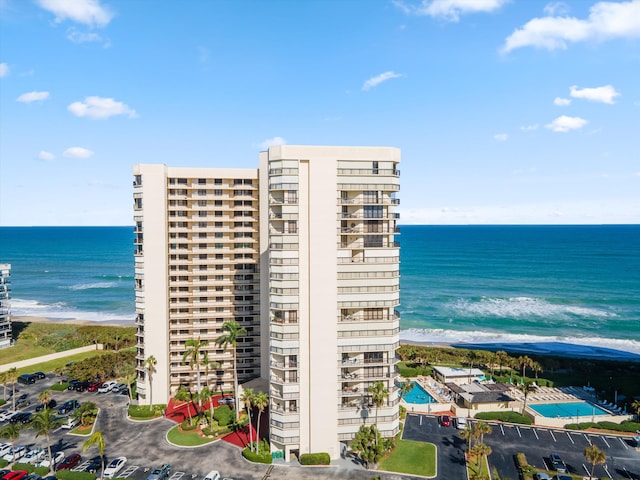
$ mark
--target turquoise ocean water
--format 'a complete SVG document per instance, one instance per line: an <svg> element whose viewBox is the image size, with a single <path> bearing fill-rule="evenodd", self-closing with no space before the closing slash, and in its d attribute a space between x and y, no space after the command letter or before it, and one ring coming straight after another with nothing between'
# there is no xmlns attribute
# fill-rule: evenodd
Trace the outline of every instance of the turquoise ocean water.
<svg viewBox="0 0 640 480"><path fill-rule="evenodd" d="M401 226L401 338L405 340L452 343L565 342L611 348L640 354L640 225L628 226ZM96 321L134 320L133 265L133 227L0 227L0 262L12 263L12 311L15 316L43 316L51 318L78 318Z"/></svg>

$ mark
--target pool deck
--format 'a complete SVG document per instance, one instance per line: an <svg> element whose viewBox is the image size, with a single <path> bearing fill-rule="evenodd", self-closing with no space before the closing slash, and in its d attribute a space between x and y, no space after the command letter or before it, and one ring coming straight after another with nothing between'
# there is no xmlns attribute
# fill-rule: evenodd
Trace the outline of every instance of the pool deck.
<svg viewBox="0 0 640 480"><path fill-rule="evenodd" d="M435 401L435 403L421 404L408 403L403 400L400 402L409 412L426 413L451 413L452 409L452 400L448 393L449 393L447 387L441 384L432 377L419 376L410 378L408 380L418 383Z"/></svg>

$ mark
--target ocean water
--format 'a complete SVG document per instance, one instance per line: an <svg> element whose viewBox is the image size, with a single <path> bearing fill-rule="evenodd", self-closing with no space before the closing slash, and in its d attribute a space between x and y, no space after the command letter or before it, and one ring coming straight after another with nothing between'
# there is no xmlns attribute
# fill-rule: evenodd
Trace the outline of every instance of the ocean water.
<svg viewBox="0 0 640 480"><path fill-rule="evenodd" d="M401 339L438 343L563 342L609 348L640 354L640 225L627 226L401 226ZM12 311L15 316L41 316L60 319L78 318L96 321L134 320L133 227L0 227L0 263L12 263Z"/></svg>

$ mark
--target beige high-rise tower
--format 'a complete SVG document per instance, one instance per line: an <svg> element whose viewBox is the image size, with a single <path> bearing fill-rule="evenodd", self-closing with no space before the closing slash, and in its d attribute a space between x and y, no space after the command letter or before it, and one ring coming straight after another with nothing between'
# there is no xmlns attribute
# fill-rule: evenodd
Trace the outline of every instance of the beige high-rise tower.
<svg viewBox="0 0 640 480"><path fill-rule="evenodd" d="M142 402L164 403L180 384L193 381L193 371L181 362L187 339L199 337L209 339L209 359L222 362L220 368L207 374L207 384L231 390L231 356L212 346L225 319L235 319L251 333L238 342L240 383L261 376L270 399L269 416L272 451L280 451L288 461L292 454L327 452L334 459L362 426L376 423L383 436L390 437L399 432L399 397L396 353L399 343L399 247L396 241L400 150L387 147L334 147L282 145L261 153L259 169L240 170L172 168L159 165L135 165L134 200L136 227L136 305L138 313L138 386ZM379 408L374 404L368 387L380 381L388 392ZM151 390L145 360L152 354L158 360Z"/></svg>

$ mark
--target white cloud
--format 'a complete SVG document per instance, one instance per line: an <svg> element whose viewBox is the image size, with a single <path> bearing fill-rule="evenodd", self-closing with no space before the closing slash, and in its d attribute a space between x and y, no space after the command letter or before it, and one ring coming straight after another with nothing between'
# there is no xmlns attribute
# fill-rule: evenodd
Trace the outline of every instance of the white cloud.
<svg viewBox="0 0 640 480"><path fill-rule="evenodd" d="M537 124L534 124L530 125L522 126L521 125L520 130L525 132L534 131L538 129L539 127L539 125Z"/></svg>
<svg viewBox="0 0 640 480"><path fill-rule="evenodd" d="M496 134L493 136L494 140L501 142L502 142L506 141L509 137L510 136L506 133L498 133L500 134Z"/></svg>
<svg viewBox="0 0 640 480"><path fill-rule="evenodd" d="M544 127L556 132L565 133L571 130L580 129L588 123L585 119L578 117L571 117L563 115L558 117Z"/></svg>
<svg viewBox="0 0 640 480"><path fill-rule="evenodd" d="M381 74L371 78L364 82L362 89L363 91L367 91L383 82L391 79L396 78L402 77L403 76L392 71L388 71Z"/></svg>
<svg viewBox="0 0 640 480"><path fill-rule="evenodd" d="M566 15L569 11L569 7L566 3L562 2L553 2L546 5L543 10L545 14L549 16L562 15Z"/></svg>
<svg viewBox="0 0 640 480"><path fill-rule="evenodd" d="M86 117L94 119L103 119L118 115L126 115L130 118L137 118L137 113L127 105L121 102L116 101L111 98L106 98L95 96L85 97L84 102L74 102L67 107L71 113L79 117Z"/></svg>
<svg viewBox="0 0 640 480"><path fill-rule="evenodd" d="M9 72L9 67L7 63L0 63L0 78L3 77L8 76Z"/></svg>
<svg viewBox="0 0 640 480"><path fill-rule="evenodd" d="M16 101L24 103L31 103L37 101L42 101L46 100L50 96L49 92L43 91L37 92L39 91L34 91L26 93L19 96Z"/></svg>
<svg viewBox="0 0 640 480"><path fill-rule="evenodd" d="M82 147L71 147L63 152L63 156L67 158L86 159L94 155L93 151L86 149Z"/></svg>
<svg viewBox="0 0 640 480"><path fill-rule="evenodd" d="M53 160L56 158L54 154L50 152L44 150L39 152L38 157L40 160L49 161Z"/></svg>
<svg viewBox="0 0 640 480"><path fill-rule="evenodd" d="M101 5L99 0L37 0L37 3L44 9L54 14L56 23L60 23L67 19L79 23L92 27L104 27L110 22L114 15L109 8Z"/></svg>
<svg viewBox="0 0 640 480"><path fill-rule="evenodd" d="M515 49L528 46L543 48L550 50L559 49L566 49L569 43L575 43L590 40L602 41L615 38L625 38L640 37L640 0L633 0L625 2L610 2L604 1L596 3L590 9L588 19L580 19L573 17L552 15L540 18L534 18L528 22L521 28L515 30L506 40L501 49L502 53L507 53Z"/></svg>
<svg viewBox="0 0 640 480"><path fill-rule="evenodd" d="M579 98L609 104L614 104L614 98L621 95L619 94L612 85L608 85L600 87L579 89L577 86L570 86L570 96L574 98Z"/></svg>
<svg viewBox="0 0 640 480"><path fill-rule="evenodd" d="M556 97L553 102L555 106L567 106L571 104L571 99L562 98L560 97Z"/></svg>
<svg viewBox="0 0 640 480"><path fill-rule="evenodd" d="M423 0L417 5L407 5L403 0L394 0L394 4L407 14L436 17L445 19L454 22L459 21L460 16L468 13L491 12L500 8L510 0Z"/></svg>
<svg viewBox="0 0 640 480"><path fill-rule="evenodd" d="M94 32L81 32L74 28L67 29L67 39L73 42L78 44L92 42L99 42L103 41L102 36Z"/></svg>
<svg viewBox="0 0 640 480"><path fill-rule="evenodd" d="M287 144L287 142L284 138L277 136L276 137L270 138L265 140L259 144L258 145L261 150L266 150L270 147Z"/></svg>

